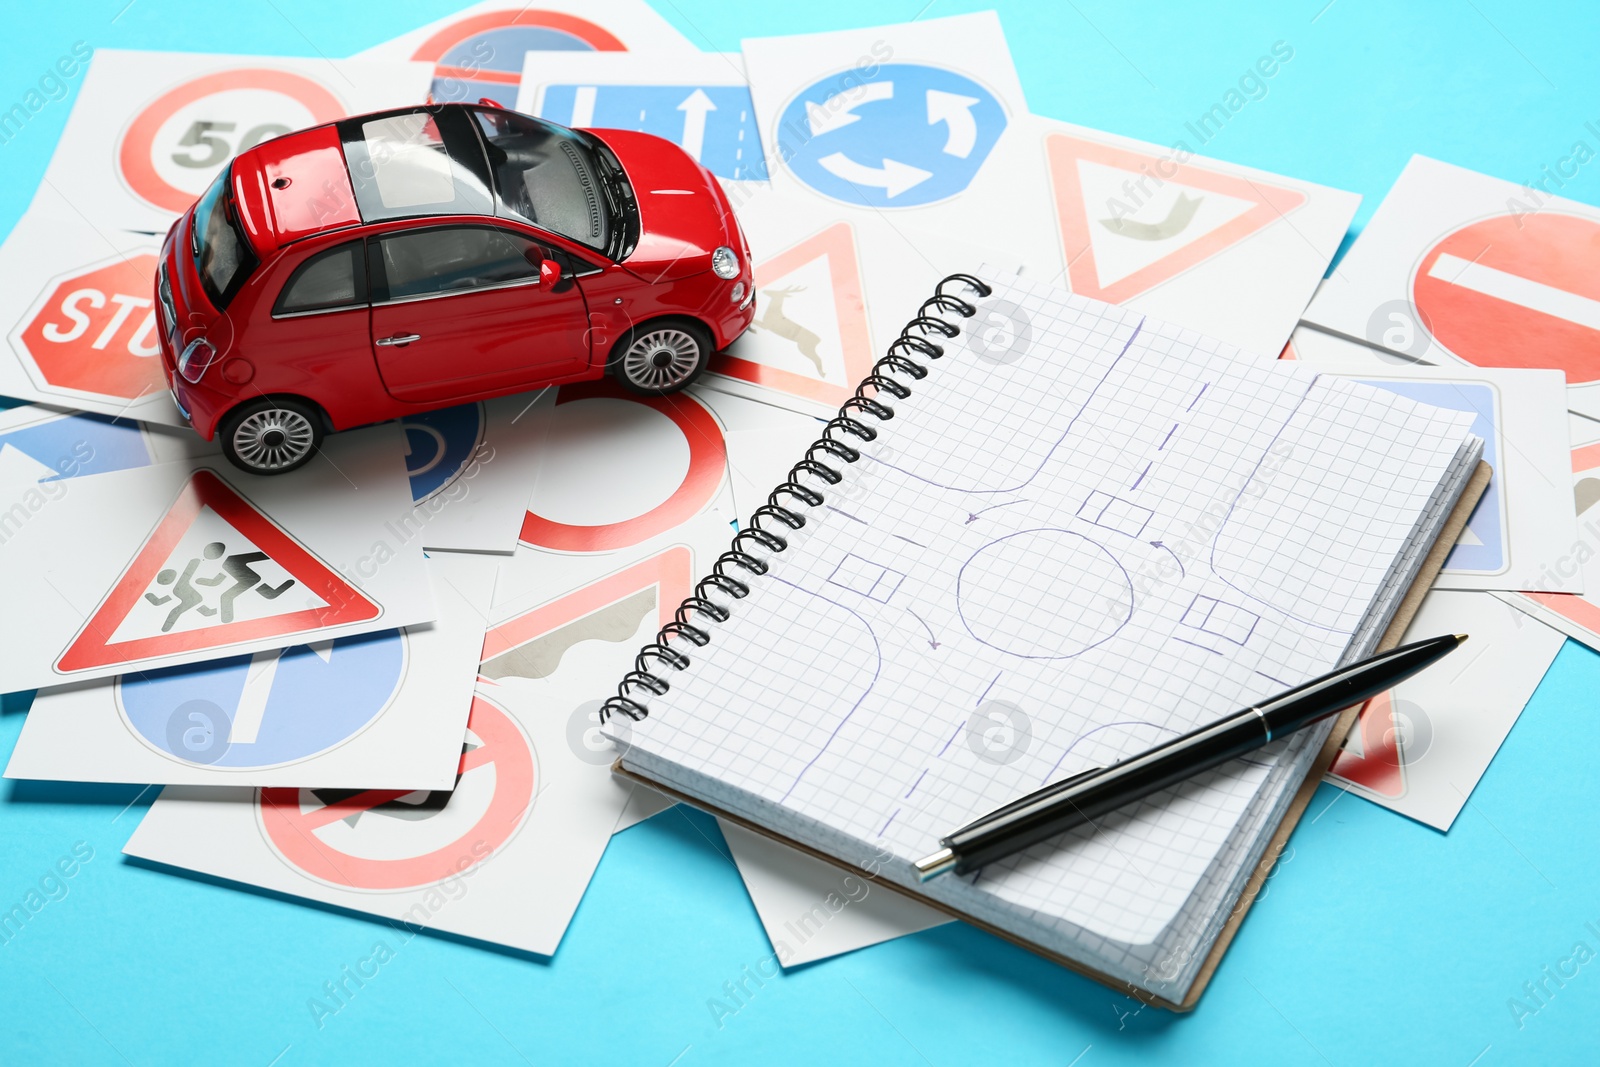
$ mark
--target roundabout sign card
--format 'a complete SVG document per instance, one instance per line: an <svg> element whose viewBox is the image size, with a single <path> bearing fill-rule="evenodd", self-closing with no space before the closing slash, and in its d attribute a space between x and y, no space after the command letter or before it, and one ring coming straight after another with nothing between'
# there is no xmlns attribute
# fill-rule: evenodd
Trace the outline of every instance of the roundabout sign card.
<svg viewBox="0 0 1600 1067"><path fill-rule="evenodd" d="M94 225L163 234L173 219L195 201L234 155L274 136L354 114L423 102L427 97L431 68L428 64L97 49L46 175L46 185L55 187Z"/></svg>
<svg viewBox="0 0 1600 1067"><path fill-rule="evenodd" d="M483 620L494 586L496 562L481 555L437 553L426 563L440 615L435 623L270 650L46 690L37 695L5 774L12 778L195 785L400 789L449 789L453 785L482 646Z"/></svg>
<svg viewBox="0 0 1600 1067"><path fill-rule="evenodd" d="M1522 186L1421 156L1414 155L1338 268L1321 286L1302 318L1307 324L1429 364L1558 369L1566 374L1569 410L1600 419L1600 208L1561 198L1550 189L1556 178L1535 186Z"/></svg>

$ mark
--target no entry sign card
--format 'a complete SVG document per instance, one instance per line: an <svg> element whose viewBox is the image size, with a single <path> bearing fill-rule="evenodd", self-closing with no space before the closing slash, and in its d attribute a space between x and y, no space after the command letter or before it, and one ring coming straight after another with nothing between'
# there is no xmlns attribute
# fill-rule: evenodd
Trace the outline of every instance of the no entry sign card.
<svg viewBox="0 0 1600 1067"><path fill-rule="evenodd" d="M1554 368L1566 373L1569 409L1600 419L1600 209L1560 197L1553 179L1536 186L1522 186L1421 156L1413 157L1335 272L1323 284L1303 317L1310 325L1433 364L1462 363L1482 367Z"/></svg>
<svg viewBox="0 0 1600 1067"><path fill-rule="evenodd" d="M274 136L355 114L425 102L432 70L429 64L97 49L44 179L96 226L164 233L173 219L197 199L236 154Z"/></svg>
<svg viewBox="0 0 1600 1067"><path fill-rule="evenodd" d="M397 425L386 425L331 437L318 458L289 478L242 475L221 459L170 463L82 478L40 481L38 461L15 450L0 450L0 586L7 590L13 610L0 619L0 637L9 651L0 667L0 691L10 692L274 649L417 624L435 618L431 588L420 542L404 523L413 508Z"/></svg>
<svg viewBox="0 0 1600 1067"><path fill-rule="evenodd" d="M326 640L64 686L37 694L5 775L12 778L167 784L420 790L451 790L460 766L459 748L472 698L497 562L485 555L436 553L426 563L440 615L436 622Z"/></svg>

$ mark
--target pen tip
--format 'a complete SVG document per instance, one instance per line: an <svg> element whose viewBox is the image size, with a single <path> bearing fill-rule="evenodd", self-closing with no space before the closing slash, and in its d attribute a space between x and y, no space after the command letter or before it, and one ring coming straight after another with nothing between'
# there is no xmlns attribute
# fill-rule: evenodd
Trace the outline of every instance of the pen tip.
<svg viewBox="0 0 1600 1067"><path fill-rule="evenodd" d="M1469 635L1465 634L1457 634L1453 635L1457 645L1461 644L1467 640Z"/></svg>

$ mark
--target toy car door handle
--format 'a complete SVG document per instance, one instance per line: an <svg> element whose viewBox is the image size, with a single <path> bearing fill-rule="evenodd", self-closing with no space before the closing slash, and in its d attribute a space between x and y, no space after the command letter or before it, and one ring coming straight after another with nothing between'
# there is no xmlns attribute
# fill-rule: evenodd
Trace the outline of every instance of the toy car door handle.
<svg viewBox="0 0 1600 1067"><path fill-rule="evenodd" d="M379 346L404 346L416 341L420 340L420 335L414 334L399 334L384 338L379 339L374 343Z"/></svg>

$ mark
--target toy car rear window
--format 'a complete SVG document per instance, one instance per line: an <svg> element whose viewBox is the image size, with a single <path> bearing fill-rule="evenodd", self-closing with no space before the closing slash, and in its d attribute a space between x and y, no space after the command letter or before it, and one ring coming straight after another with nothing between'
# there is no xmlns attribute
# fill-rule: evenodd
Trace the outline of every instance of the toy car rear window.
<svg viewBox="0 0 1600 1067"><path fill-rule="evenodd" d="M493 215L494 207L483 150L464 115L453 109L439 108L414 110L345 121L338 126L357 204L364 222L445 214Z"/></svg>

